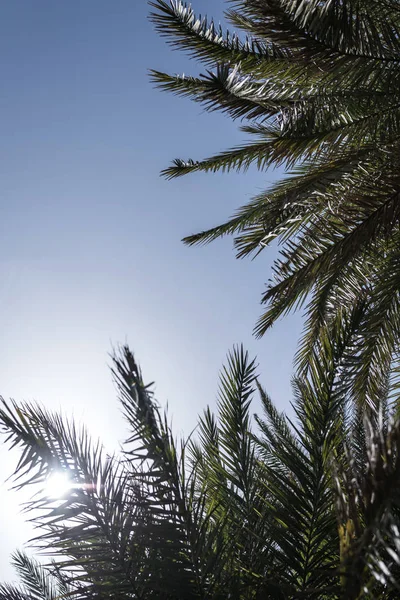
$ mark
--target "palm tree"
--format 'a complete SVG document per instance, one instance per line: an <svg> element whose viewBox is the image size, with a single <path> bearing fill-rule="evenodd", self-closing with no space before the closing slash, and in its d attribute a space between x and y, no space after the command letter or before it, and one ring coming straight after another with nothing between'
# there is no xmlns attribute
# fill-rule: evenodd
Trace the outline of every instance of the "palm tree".
<svg viewBox="0 0 400 600"><path fill-rule="evenodd" d="M283 315L307 303L304 337L297 359L301 371L307 368L309 356L323 325L332 322L341 308L363 307L354 388L359 397L374 405L381 386L385 386L393 359L397 361L400 326L399 284L400 280L400 158L400 121L398 84L400 79L400 8L397 0L235 0L226 14L228 22L247 35L243 40L235 33L226 32L205 18L196 17L191 7L178 0L154 0L152 19L159 33L167 38L174 48L182 49L204 65L208 71L198 77L178 76L152 71L152 79L160 88L198 101L209 111L220 110L231 117L245 122L241 130L250 137L248 142L200 161L178 160L163 173L169 179L193 172L245 170L254 163L261 171L273 166L284 166L288 176L254 198L225 223L186 238L186 244L203 244L225 235L234 235L238 257L257 255L274 240L280 241L281 250L262 300L268 306L255 327L256 336L261 336Z"/></svg>
<svg viewBox="0 0 400 600"><path fill-rule="evenodd" d="M368 421L348 402L349 386L341 376L340 365L354 327L353 315L341 320L335 338L322 334L310 362L308 377L294 382L294 423L276 408L257 380L257 365L241 347L232 351L221 373L217 416L207 409L200 418L197 434L179 444L175 441L166 417L161 413L149 385L144 384L138 365L127 346L113 360L113 372L130 435L120 455L108 455L99 442L93 442L84 428L35 404L6 402L0 412L0 424L10 446L20 448L21 456L15 471L16 487L32 485L36 494L26 508L38 529L35 545L55 558L58 570L72 588L67 597L176 600L233 598L238 600L277 599L353 600L361 598L397 599L400 585L399 479L400 461L400 426L391 420L382 397L380 419ZM70 480L70 490L59 500L50 499L44 485L51 472L63 472ZM256 391L261 402L263 415L252 419L250 405ZM1 600L28 600L9 592L3 587Z"/></svg>
<svg viewBox="0 0 400 600"><path fill-rule="evenodd" d="M41 563L29 557L25 552L18 551L13 554L11 561L19 577L20 585L0 583L0 600L58 600L61 598L66 598L74 593L74 589L67 581L67 575L62 573L58 566L54 563L47 567Z"/></svg>

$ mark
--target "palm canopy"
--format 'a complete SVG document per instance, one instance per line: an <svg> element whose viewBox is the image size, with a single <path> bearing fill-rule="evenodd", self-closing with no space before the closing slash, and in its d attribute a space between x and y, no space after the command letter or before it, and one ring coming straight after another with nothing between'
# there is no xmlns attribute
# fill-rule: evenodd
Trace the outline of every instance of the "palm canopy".
<svg viewBox="0 0 400 600"><path fill-rule="evenodd" d="M33 544L56 559L57 568L69 590L63 597L137 599L287 599L349 600L360 598L398 598L400 575L400 534L397 526L399 506L400 426L388 424L389 415L382 397L381 419L368 422L348 404L348 386L340 378L340 363L354 325L350 318L334 340L323 335L311 361L308 377L295 382L294 423L276 408L257 380L257 365L242 348L234 349L221 373L217 416L207 409L199 420L198 431L191 439L177 443L128 347L114 358L113 372L130 434L121 455L109 456L99 442L93 442L85 429L35 404L4 403L0 415L0 426L10 446L20 448L21 456L15 471L16 487L32 485L36 494L26 508L39 532ZM50 472L61 471L68 474L72 486L62 499L51 500L42 489ZM11 586L0 588L1 600L39 600L38 595L16 596ZM255 393L260 397L263 415L252 419L250 403Z"/></svg>
<svg viewBox="0 0 400 600"><path fill-rule="evenodd" d="M288 176L254 198L223 224L184 239L187 244L203 244L225 235L234 235L238 258L258 254L274 240L280 241L281 250L262 300L267 307L256 325L255 333L261 337L279 317L307 302L307 322L298 361L304 369L321 327L334 319L340 307L355 308L361 301L365 309L360 328L363 342L357 352L359 367L355 385L356 393L374 403L377 387L384 385L393 360L397 355L399 335L400 230L400 110L400 8L397 0L232 0L226 13L227 21L247 35L243 39L236 33L225 32L211 21L196 16L191 7L178 0L154 0L152 19L160 34L201 62L208 71L197 77L170 75L152 70L152 79L161 89L192 98L211 111L220 110L232 118L244 121L242 130L249 138L248 142L200 161L178 160L163 172L168 179L196 171L245 170L254 163L261 170L280 165L286 169Z"/></svg>

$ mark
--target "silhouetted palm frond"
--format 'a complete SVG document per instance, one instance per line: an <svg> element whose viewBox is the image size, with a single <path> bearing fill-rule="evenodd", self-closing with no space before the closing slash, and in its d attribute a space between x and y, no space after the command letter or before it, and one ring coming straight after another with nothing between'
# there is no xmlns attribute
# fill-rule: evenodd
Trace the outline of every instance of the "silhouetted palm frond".
<svg viewBox="0 0 400 600"><path fill-rule="evenodd" d="M364 588L375 598L396 598L399 578L399 428L387 400L388 387L379 389L378 417L368 418L362 403L349 402L354 384L342 376L350 360L349 349L358 327L360 310L343 311L332 326L322 328L309 361L307 376L294 381L294 421L278 411L258 381L256 363L240 346L231 352L221 374L216 416L208 408L200 418L198 431L189 440L177 442L129 348L125 347L113 358L113 373L123 410L131 431L121 456L109 456L98 442L92 442L86 430L36 404L5 403L0 413L0 425L9 445L21 448L21 458L15 471L16 487L30 485L36 493L26 509L37 527L36 546L57 559L49 571L18 553L14 558L24 587L1 586L3 600L53 600L56 593L69 597L186 599L190 598L285 599L356 599ZM71 487L62 498L54 499L46 492L46 480L53 471L67 473ZM252 397L259 392L264 414L253 419L249 410Z"/></svg>
<svg viewBox="0 0 400 600"><path fill-rule="evenodd" d="M55 563L46 566L28 556L25 552L18 551L13 554L11 561L15 569L19 579L18 585L0 584L0 596L1 600L61 600L72 596L75 598L84 598L85 596L77 593L76 589L68 584L66 574L62 573Z"/></svg>
<svg viewBox="0 0 400 600"><path fill-rule="evenodd" d="M334 0L326 3L315 0L237 0L226 12L227 20L246 35L225 33L211 21L196 16L192 8L179 0L154 0L152 18L157 31L175 47L184 50L207 67L206 73L197 77L169 75L152 70L151 78L159 88L195 100L211 111L220 110L234 119L240 118L248 123L241 128L250 140L239 146L198 161L178 159L162 173L169 179L196 171L245 170L252 164L263 170L283 164L288 176L252 199L225 223L185 238L187 244L203 244L225 235L234 235L238 257L259 253L276 239L281 243L281 250L262 301L267 307L255 327L255 334L260 337L283 315L307 303L308 322L300 353L300 364L306 365L320 327L333 320L343 304L350 310L362 295L368 308L360 333L365 343L359 343L360 362L355 383L359 398L365 389L369 406L375 406L379 394L377 390L387 376L398 349L397 305L399 301L400 137L400 11L396 0Z"/></svg>

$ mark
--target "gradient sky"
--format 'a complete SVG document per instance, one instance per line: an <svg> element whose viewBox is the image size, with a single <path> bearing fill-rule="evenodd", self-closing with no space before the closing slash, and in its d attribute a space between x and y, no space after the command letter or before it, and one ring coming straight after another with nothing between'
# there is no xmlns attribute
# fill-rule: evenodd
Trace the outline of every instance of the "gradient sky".
<svg viewBox="0 0 400 600"><path fill-rule="evenodd" d="M128 341L140 361L146 380L155 380L158 400L169 407L177 433L192 430L197 412L215 401L218 371L231 345L241 342L259 359L261 380L281 409L288 409L292 361L301 327L299 315L285 319L259 342L250 333L260 312L259 300L269 273L272 251L254 261L235 261L231 238L204 248L187 248L180 243L181 237L219 222L275 178L274 172L222 175L196 175L166 183L158 174L175 157L199 158L242 141L237 125L221 114L205 114L199 105L154 90L148 80L147 68L196 74L196 64L166 46L147 21L148 7L145 0L14 0L0 3L1 92L0 96L1 156L0 393L7 398L37 400L81 419L112 448L126 434L107 367L112 344ZM30 532L17 508L22 494L8 492L9 484L1 486L0 537L0 578L10 577L9 553L26 540ZM197 0L193 5L200 12L222 17L223 0ZM0 482L10 474L17 455L0 448Z"/></svg>

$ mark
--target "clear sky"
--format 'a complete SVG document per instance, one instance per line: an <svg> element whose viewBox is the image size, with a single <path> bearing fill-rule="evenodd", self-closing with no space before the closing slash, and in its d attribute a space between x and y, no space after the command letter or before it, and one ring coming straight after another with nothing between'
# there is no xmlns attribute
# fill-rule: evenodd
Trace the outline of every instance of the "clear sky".
<svg viewBox="0 0 400 600"><path fill-rule="evenodd" d="M147 21L148 7L145 0L14 0L0 3L1 234L0 239L0 393L5 397L39 401L85 420L95 436L101 436L110 448L125 435L107 365L112 344L128 341L140 361L146 380L157 380L156 394L163 405L167 402L177 432L192 430L197 412L215 399L218 372L225 355L234 343L241 342L258 357L262 382L282 410L288 407L292 361L300 331L300 317L287 318L259 342L250 334L260 311L259 300L269 273L272 251L255 261L235 261L231 238L204 248L187 248L179 242L183 236L218 223L274 179L275 173L236 175L196 175L166 183L158 174L175 157L199 158L237 143L242 137L234 123L221 114L205 114L199 105L154 90L148 80L147 69L197 73L197 65L166 46ZM10 576L9 553L26 540L29 530L18 511L19 495L7 492L8 484L1 486L0 537L0 578ZM192 3L202 13L222 16L223 0L198 0ZM0 447L0 481L10 474L14 457Z"/></svg>

